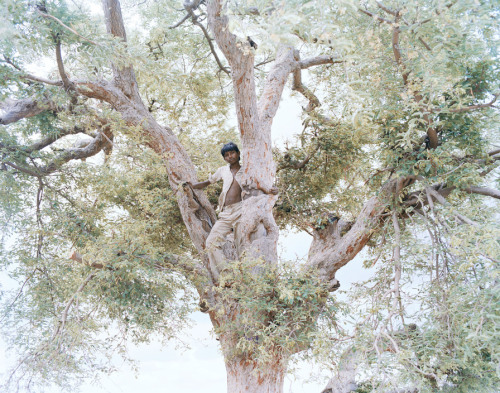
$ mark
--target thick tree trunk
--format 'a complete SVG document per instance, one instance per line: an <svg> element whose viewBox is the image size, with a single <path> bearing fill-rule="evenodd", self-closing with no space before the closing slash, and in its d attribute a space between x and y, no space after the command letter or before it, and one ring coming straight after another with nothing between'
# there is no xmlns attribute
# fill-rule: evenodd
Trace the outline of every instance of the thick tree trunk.
<svg viewBox="0 0 500 393"><path fill-rule="evenodd" d="M282 362L278 361L267 366L265 372L256 368L253 361L247 360L234 360L236 361L226 362L227 378L227 393L282 393L286 369Z"/></svg>

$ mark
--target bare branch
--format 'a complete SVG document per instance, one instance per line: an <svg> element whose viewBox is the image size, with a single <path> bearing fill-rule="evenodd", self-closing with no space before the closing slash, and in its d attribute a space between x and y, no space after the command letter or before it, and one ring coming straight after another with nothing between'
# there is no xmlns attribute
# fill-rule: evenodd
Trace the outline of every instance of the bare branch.
<svg viewBox="0 0 500 393"><path fill-rule="evenodd" d="M324 55L322 56L318 56L299 61L298 64L300 68L301 69L305 69L309 68L313 66L328 64L337 64L342 63L345 61L338 59L337 59L332 56L328 55Z"/></svg>
<svg viewBox="0 0 500 393"><path fill-rule="evenodd" d="M63 333L67 319L69 310L73 304L77 295L82 292L86 285L95 277L95 273L93 272L88 275L84 281L83 281L75 292L67 302L65 307L62 313L60 318L59 323L54 330L51 340L52 341L54 340Z"/></svg>
<svg viewBox="0 0 500 393"><path fill-rule="evenodd" d="M61 77L63 85L66 91L68 92L75 89L74 88L73 83L70 81L64 69L64 65L62 57L61 48L61 42L58 38L56 44L56 59L59 73Z"/></svg>
<svg viewBox="0 0 500 393"><path fill-rule="evenodd" d="M199 27L202 31L209 45L211 51L221 71L225 72L226 74L230 75L230 71L228 68L224 67L220 60L215 48L213 44L213 38L211 38L208 32L204 26L198 20L198 16L194 13L193 9L193 5L189 4L185 4L185 7L188 13L191 17L193 24ZM193 2L198 4L199 2Z"/></svg>
<svg viewBox="0 0 500 393"><path fill-rule="evenodd" d="M190 14L189 13L185 15L180 21L175 24L168 27L170 29L174 29L178 27L184 23L184 22L190 18Z"/></svg>
<svg viewBox="0 0 500 393"><path fill-rule="evenodd" d="M500 199L500 191L495 189L485 187L481 187L474 186L465 188L465 191L469 193L473 193L492 197L498 199Z"/></svg>
<svg viewBox="0 0 500 393"><path fill-rule="evenodd" d="M378 1L376 1L377 6L386 12L394 16L397 16L399 13L399 11L394 11L385 6Z"/></svg>
<svg viewBox="0 0 500 393"><path fill-rule="evenodd" d="M314 93L307 88L302 82L302 76L301 71L302 67L300 67L300 54L298 50L294 50L294 58L298 61L299 65L293 72L293 83L292 90L298 91L300 93L307 99L309 100L309 103L305 110L306 112L310 112L316 108L321 105L319 100Z"/></svg>
<svg viewBox="0 0 500 393"><path fill-rule="evenodd" d="M83 40L97 46L101 45L81 35L76 31L65 24L60 20L54 16L41 11L40 9L37 9L38 14L45 18L47 18L51 19L55 21L66 29L82 39Z"/></svg>

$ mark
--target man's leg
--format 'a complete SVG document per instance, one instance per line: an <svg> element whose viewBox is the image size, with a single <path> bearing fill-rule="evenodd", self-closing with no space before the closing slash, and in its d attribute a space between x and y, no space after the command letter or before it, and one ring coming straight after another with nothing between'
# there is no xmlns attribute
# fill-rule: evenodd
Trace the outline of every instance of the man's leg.
<svg viewBox="0 0 500 393"><path fill-rule="evenodd" d="M227 235L232 231L232 223L228 209L226 208L220 213L219 218L213 227L206 241L206 247L205 249L209 257L210 265L214 278L218 279L220 273L227 265L225 257L222 251L222 246L226 240Z"/></svg>
<svg viewBox="0 0 500 393"><path fill-rule="evenodd" d="M231 221L234 232L234 244L236 249L236 253L238 260L241 255L242 251L242 237L240 231L240 224L239 226L242 210L242 202L238 202L240 203L235 204L232 213L231 217Z"/></svg>

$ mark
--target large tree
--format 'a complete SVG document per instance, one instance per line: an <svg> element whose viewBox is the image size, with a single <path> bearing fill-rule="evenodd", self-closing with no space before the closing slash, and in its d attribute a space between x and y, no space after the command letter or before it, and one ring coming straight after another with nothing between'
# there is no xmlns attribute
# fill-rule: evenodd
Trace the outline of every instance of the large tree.
<svg viewBox="0 0 500 393"><path fill-rule="evenodd" d="M127 30L118 0L102 0L103 13L73 1L3 1L0 155L4 233L13 233L15 240L3 249L2 259L10 275L19 281L21 287L5 300L4 319L8 338L24 352L9 381L30 383L33 377L65 383L69 370L82 373L105 367L95 349L111 352L115 341L101 338L107 327L118 336L145 340L155 331L173 337L190 309L191 297L210 317L226 363L228 392L281 392L289 361L299 352L341 356L337 374L324 391L356 390L356 373L385 370L365 380L363 389L422 391L498 387L497 317L499 244L494 219L478 195L500 199L500 192L493 187L500 150L495 146L498 87L498 11L495 1L283 1L161 0L127 4ZM222 278L211 269L204 243L217 217L213 205L219 190L195 191L185 183L205 179L221 162L218 152L222 142L232 139L241 143L243 206L241 221L243 252L237 256L230 237L223 248L232 270ZM358 321L341 334L332 293L340 286L334 274L366 247L375 255L367 263L379 267L373 282L356 292ZM272 147L271 127L284 92L301 95L304 131L281 149ZM314 238L306 261L294 264L277 261L278 228L304 230ZM237 134L225 121L236 110ZM278 197L268 192L275 183L280 189Z"/></svg>

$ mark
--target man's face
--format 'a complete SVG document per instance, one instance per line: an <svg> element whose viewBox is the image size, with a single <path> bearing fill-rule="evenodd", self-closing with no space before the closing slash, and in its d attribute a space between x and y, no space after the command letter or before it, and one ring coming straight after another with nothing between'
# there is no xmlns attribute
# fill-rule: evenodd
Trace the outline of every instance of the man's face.
<svg viewBox="0 0 500 393"><path fill-rule="evenodd" d="M224 160L228 163L230 164L234 164L239 161L240 157L239 153L233 150L225 152L224 156Z"/></svg>

